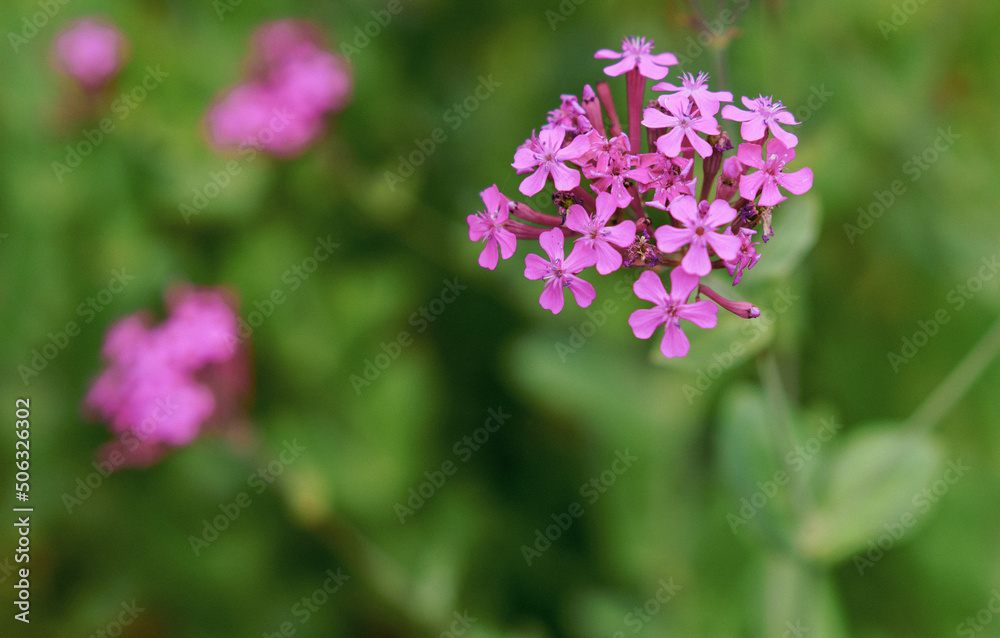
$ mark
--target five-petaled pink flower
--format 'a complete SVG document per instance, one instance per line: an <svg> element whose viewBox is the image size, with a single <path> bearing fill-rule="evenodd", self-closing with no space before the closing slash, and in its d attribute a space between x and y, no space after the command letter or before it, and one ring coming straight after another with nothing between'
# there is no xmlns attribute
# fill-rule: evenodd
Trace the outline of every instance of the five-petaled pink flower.
<svg viewBox="0 0 1000 638"><path fill-rule="evenodd" d="M642 124L650 128L670 128L670 131L656 139L656 148L667 157L676 157L680 155L682 142L685 137L702 158L707 157L713 153L712 145L698 135L699 132L711 135L720 135L720 130L714 117L692 113L694 106L689 101L670 95L663 95L658 102L670 113L665 113L653 107L644 109Z"/></svg>
<svg viewBox="0 0 1000 638"><path fill-rule="evenodd" d="M701 71L696 78L690 72L685 72L680 77L682 82L680 87L667 82L656 83L652 88L656 91L673 91L671 96L676 98L693 100L702 116L713 116L719 112L721 102L731 102L733 98L732 93L727 91L710 91L707 87L709 76Z"/></svg>
<svg viewBox="0 0 1000 638"><path fill-rule="evenodd" d="M765 135L765 130L770 130L771 135L780 140L789 148L793 148L797 143L797 137L781 128L780 124L797 125L793 115L787 111L780 101L773 101L771 96L761 96L752 100L745 96L740 99L748 111L739 108L733 105L727 105L722 109L721 116L726 119L742 122L740 134L742 138L748 142L755 142L761 140Z"/></svg>
<svg viewBox="0 0 1000 638"><path fill-rule="evenodd" d="M556 190L561 191L571 190L580 185L580 172L565 166L564 161L574 161L590 148L590 140L585 136L577 136L566 148L561 147L567 131L561 127L554 127L541 130L536 138L531 138L516 151L512 165L519 174L525 173L537 168L531 175L523 180L519 188L521 193L529 197L535 195L544 188L548 175L552 175Z"/></svg>
<svg viewBox="0 0 1000 638"><path fill-rule="evenodd" d="M621 61L605 67L604 71L608 76L616 77L637 67L640 74L648 79L659 80L665 77L669 73L668 65L677 65L678 61L675 55L668 52L657 54L651 54L654 42L643 37L627 37L623 39L621 52L614 51L609 49L602 49L596 52L594 57L598 59L617 59Z"/></svg>
<svg viewBox="0 0 1000 638"><path fill-rule="evenodd" d="M554 228L539 235L539 243L549 257L548 261L535 254L526 255L524 275L529 279L535 280L544 278L546 282L539 301L541 306L557 315L562 310L564 303L563 287L568 287L580 307L587 308L596 297L596 292L591 284L574 275L596 262L592 252L582 245L576 245L568 258L564 258L564 237L561 229Z"/></svg>
<svg viewBox="0 0 1000 638"><path fill-rule="evenodd" d="M737 213L726 201L718 199L713 202L703 216L694 197L688 196L681 196L673 199L668 208L672 216L683 224L683 228L664 225L656 229L655 234L658 248L662 251L668 253L679 250L683 245L690 245L681 262L681 268L690 274L701 276L708 275L712 267L708 252L708 245L724 261L730 261L735 258L740 247L740 238L715 232L719 227L734 220Z"/></svg>
<svg viewBox="0 0 1000 638"><path fill-rule="evenodd" d="M614 226L606 227L611 216L618 208L613 195L603 192L596 197L596 215L590 216L582 206L574 204L570 207L565 226L583 235L576 240L576 245L583 247L590 251L596 261L596 268L599 274L606 275L620 268L623 262L622 254L610 245L612 244L624 248L632 244L635 239L636 229L635 223L629 220L624 221Z"/></svg>
<svg viewBox="0 0 1000 638"><path fill-rule="evenodd" d="M791 173L782 173L786 164L795 158L794 149L787 147L779 138L773 138L767 141L767 160L761 159L761 145L745 143L739 146L737 157L743 165L761 170L741 176L739 184L740 196L749 200L754 200L760 191L761 195L758 204L762 206L772 206L788 199L779 192L778 185L794 194L802 195L812 187L813 175L811 169L807 167Z"/></svg>
<svg viewBox="0 0 1000 638"><path fill-rule="evenodd" d="M675 268L670 272L671 286L671 293L667 294L659 275L652 271L644 271L634 283L633 290L638 298L654 303L654 308L636 310L629 316L629 324L637 338L648 339L661 324L665 324L665 331L660 348L663 355L668 358L685 356L689 350L689 342L680 325L680 319L685 319L704 329L714 328L717 323L718 308L711 301L705 300L687 303L689 296L699 282L699 277L686 272L680 268Z"/></svg>
<svg viewBox="0 0 1000 638"><path fill-rule="evenodd" d="M500 254L505 259L511 258L516 249L516 236L503 226L508 219L509 215L507 198L500 193L498 188L496 184L481 192L481 197L487 209L467 217L469 228L469 238L473 241L486 240L486 244L479 257L479 263L482 267L492 270L496 268Z"/></svg>

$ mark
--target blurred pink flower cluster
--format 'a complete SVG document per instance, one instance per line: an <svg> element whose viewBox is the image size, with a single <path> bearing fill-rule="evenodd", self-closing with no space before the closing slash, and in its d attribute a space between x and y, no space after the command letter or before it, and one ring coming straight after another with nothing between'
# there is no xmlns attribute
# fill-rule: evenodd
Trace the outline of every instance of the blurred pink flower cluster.
<svg viewBox="0 0 1000 638"><path fill-rule="evenodd" d="M167 295L169 318L155 327L147 313L135 313L111 325L101 352L108 365L91 386L84 400L85 411L107 422L117 439L105 446L100 455L114 467L151 464L171 448L186 445L195 439L208 424L222 426L232 424L250 388L248 357L238 338L238 320L233 297L223 289L199 289L189 286L170 288Z"/></svg>
<svg viewBox="0 0 1000 638"><path fill-rule="evenodd" d="M128 56L128 48L126 39L114 25L98 18L88 17L74 21L57 34L52 45L51 56L53 65L72 79L86 92L96 92L106 85L117 75Z"/></svg>
<svg viewBox="0 0 1000 638"><path fill-rule="evenodd" d="M279 157L292 157L300 154L324 133L328 115L345 107L351 97L352 77L348 62L340 55L323 48L321 31L310 23L290 18L263 24L253 35L246 77L239 84L223 93L208 110L206 120L210 141L218 150L262 150Z"/></svg>
<svg viewBox="0 0 1000 638"><path fill-rule="evenodd" d="M734 101L730 92L709 90L707 74L681 73L678 84L658 82L651 89L661 92L653 102L643 103L647 80L663 80L677 60L672 53L653 54L653 42L642 38L625 38L620 52L602 48L594 57L617 61L603 69L608 76L626 75L627 129L620 121L609 84L585 85L581 96L562 95L560 106L549 113L548 122L517 149L512 166L520 174L527 174L518 190L530 199L551 184L558 215L542 213L521 202L510 200L494 185L481 193L486 210L467 216L470 240L486 242L478 263L489 270L515 253L517 239L538 240L548 259L532 253L526 256L524 275L531 280L546 280L539 304L554 313L561 312L567 287L579 306L588 307L597 296L594 287L579 274L593 265L601 276L625 267L644 269L633 285L635 295L655 306L634 311L628 321L636 337L647 340L660 325L666 326L660 349L665 357L684 357L690 345L680 325L681 318L703 328L714 328L719 307L746 318L759 317L759 310L748 302L729 301L700 282L714 269L726 269L735 286L760 257L753 240L759 226L764 242L772 235L771 216L775 206L788 199L782 190L800 196L812 187L813 176L809 167L789 172L787 167L795 158L796 136L781 127L798 124L782 104L769 97L742 98L743 109L721 103ZM724 155L735 147L715 116L740 123L741 142L735 155ZM659 273L670 269L671 292L667 292ZM564 239L575 239L572 251L566 257ZM688 300L695 291L711 300Z"/></svg>

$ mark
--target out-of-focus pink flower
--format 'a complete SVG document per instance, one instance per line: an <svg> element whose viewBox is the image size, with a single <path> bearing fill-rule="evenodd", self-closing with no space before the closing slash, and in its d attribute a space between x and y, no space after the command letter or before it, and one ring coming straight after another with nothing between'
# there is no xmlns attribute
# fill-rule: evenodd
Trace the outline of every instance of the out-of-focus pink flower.
<svg viewBox="0 0 1000 638"><path fill-rule="evenodd" d="M97 18L87 17L73 22L57 34L52 46L51 53L53 63L56 67L74 80L86 91L94 91L103 87L119 72L127 57L127 43L124 36L113 24Z"/></svg>
<svg viewBox="0 0 1000 638"><path fill-rule="evenodd" d="M250 386L247 355L240 343L237 318L232 297L222 289L197 289L193 287L178 287L168 291L167 300L170 317L158 326L153 326L149 316L140 312L120 320L109 328L102 351L108 367L95 379L84 400L84 410L107 422L117 440L103 447L100 456L114 467L151 464L171 448L190 444L208 424L223 425L237 414Z"/></svg>
<svg viewBox="0 0 1000 638"><path fill-rule="evenodd" d="M287 19L264 24L253 35L248 76L242 82L220 96L205 115L211 143L221 150L253 148L281 157L291 157L300 154L323 134L328 114L343 109L349 100L353 82L347 61L341 55L323 49L321 32L312 23Z"/></svg>

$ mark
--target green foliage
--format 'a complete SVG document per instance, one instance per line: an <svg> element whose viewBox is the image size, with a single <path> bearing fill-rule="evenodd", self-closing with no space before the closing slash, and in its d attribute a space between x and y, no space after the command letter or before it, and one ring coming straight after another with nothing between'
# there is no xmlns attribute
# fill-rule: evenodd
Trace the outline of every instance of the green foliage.
<svg viewBox="0 0 1000 638"><path fill-rule="evenodd" d="M0 635L86 636L107 628L132 599L142 610L121 636L272 636L286 623L295 636L792 636L798 626L810 637L948 636L987 605L997 582L998 368L994 363L957 377L958 394L938 392L949 373L975 346L1000 311L1000 279L982 268L999 254L996 97L1000 94L996 3L868 2L752 2L732 25L712 2L703 20L735 29L719 40L701 36L685 2L403 2L386 25L377 21L390 2L18 1L0 3L0 326L3 522L0 532L0 585L6 592ZM816 177L812 192L775 208L773 236L739 286L713 272L713 289L761 308L757 321L722 313L714 331L687 326L691 355L667 362L658 352L661 331L647 343L634 339L626 319L639 306L626 271L599 278L594 306L551 315L536 303L542 286L521 276L528 242L493 272L480 269L464 222L491 183L514 196L513 152L559 99L603 78L594 50L616 46L622 34L646 35L737 96L775 95L802 121L793 169L810 165ZM162 318L163 290L176 281L236 289L244 321L278 290L283 297L252 335L255 389L244 439L202 439L151 467L101 475L91 462L109 432L80 413L80 401L99 369L103 333L118 318L144 309ZM294 161L221 157L206 146L201 121L214 95L237 80L253 28L284 15L315 20L338 46L354 44L355 95L321 142ZM110 103L81 120L79 99L50 67L47 50L60 25L95 12L115 21L131 40L131 56L110 99L140 84L150 65L170 73L71 173L59 177L52 167L111 111ZM13 565L13 404L18 396L32 399L31 629L12 620ZM179 208L232 160L242 168L204 211L185 220ZM385 178L440 127L447 137L399 184ZM25 383L23 368L72 321L80 332ZM91 314L82 309L121 268L136 279ZM322 237L339 245L307 278L287 274L309 257ZM45 4L58 11L16 52L9 42ZM234 506L239 513L197 554L189 540ZM464 118L448 116L476 90L482 76L500 84ZM424 314L449 282L465 287L438 313ZM950 317L923 340L915 335L942 309ZM350 576L333 594L317 593L338 569ZM943 151L929 153L942 128L958 135ZM293 463L275 463L288 444L303 447ZM904 339L925 344L905 355Z"/></svg>

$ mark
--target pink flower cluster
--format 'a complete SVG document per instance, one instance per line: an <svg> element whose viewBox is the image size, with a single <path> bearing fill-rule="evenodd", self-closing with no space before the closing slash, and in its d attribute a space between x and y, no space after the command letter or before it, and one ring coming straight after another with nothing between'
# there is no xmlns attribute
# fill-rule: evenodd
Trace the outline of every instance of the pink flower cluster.
<svg viewBox="0 0 1000 638"><path fill-rule="evenodd" d="M75 81L84 91L91 92L100 90L119 72L127 57L127 43L125 38L115 26L98 18L87 17L75 21L59 32L54 39L51 51L51 57L53 65Z"/></svg>
<svg viewBox="0 0 1000 638"><path fill-rule="evenodd" d="M340 55L323 49L321 32L308 22L290 19L284 19L262 25L253 36L247 76L243 81L220 96L210 108L205 118L211 143L220 150L262 150L279 157L292 157L300 154L325 132L327 114L343 109L349 100L352 86L352 77L347 61Z"/></svg>
<svg viewBox="0 0 1000 638"><path fill-rule="evenodd" d="M138 313L121 319L108 330L102 350L107 367L94 382L84 399L84 410L107 422L117 440L105 447L102 457L120 458L113 466L150 464L169 448L183 446L194 440L208 422L220 423L238 411L238 404L249 391L249 371L246 353L239 347L237 318L232 297L223 290L181 287L168 290L167 299L170 317L158 326L152 326L149 315Z"/></svg>
<svg viewBox="0 0 1000 638"><path fill-rule="evenodd" d="M527 254L524 275L531 280L545 279L540 305L556 314L564 307L564 288L568 288L578 305L586 308L596 297L594 287L579 275L593 265L602 276L624 267L644 269L632 287L636 296L655 305L633 312L628 322L637 338L648 339L660 325L666 326L660 349L665 357L685 357L690 345L680 326L681 318L703 328L715 327L719 307L749 319L760 315L752 303L729 301L700 282L714 269L726 269L735 286L760 257L753 240L759 229L765 242L772 236L771 217L774 207L788 198L781 190L800 196L811 188L813 176L809 167L789 172L785 166L794 160L797 137L781 127L797 124L792 115L770 97L742 98L743 109L733 106L731 92L709 90L707 74L681 73L678 84L662 81L651 86L660 95L644 105L646 79L663 80L677 60L672 53L653 54L653 43L643 38L625 38L620 52L602 48L594 57L617 61L604 69L608 76L626 75L627 131L621 124L608 83L585 86L581 96L563 95L559 107L549 113L546 123L517 149L512 167L526 176L518 187L522 196L533 198L551 183L558 216L540 212L524 203L508 199L495 184L481 193L486 209L468 217L470 240L486 242L478 262L490 270L515 253L517 239L537 239L548 258ZM742 139L734 156L725 154L735 148L716 117L739 122ZM659 273L669 269L671 290L668 294ZM566 239L575 240L568 257L563 246Z"/></svg>

